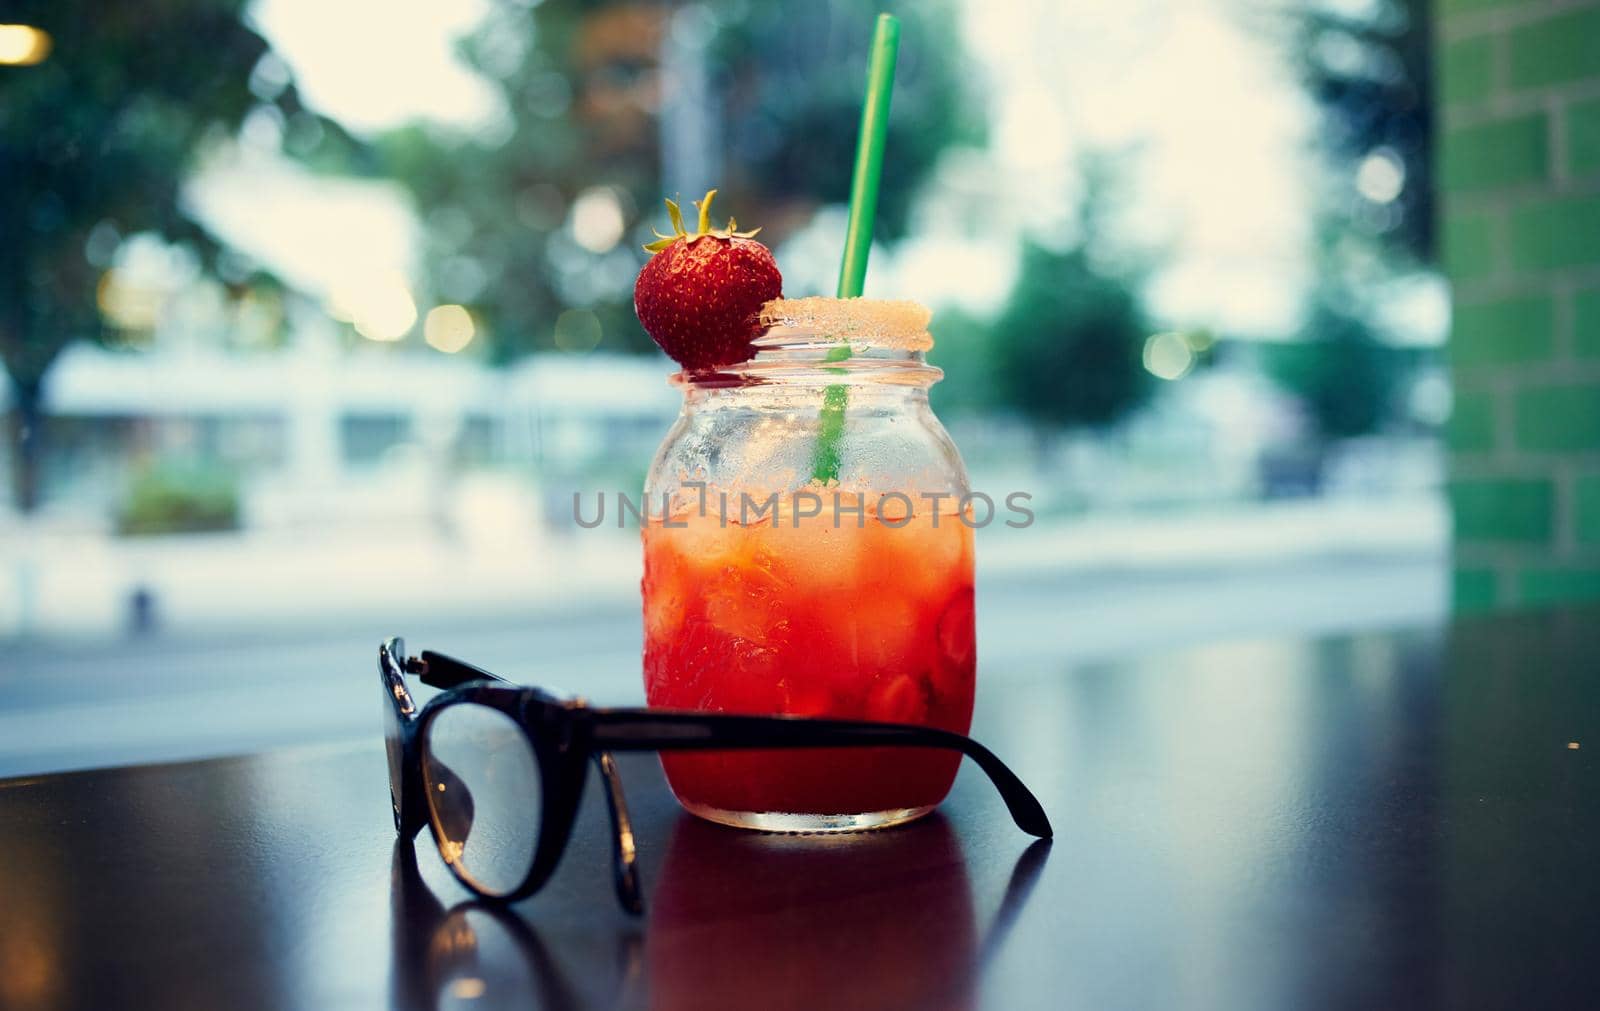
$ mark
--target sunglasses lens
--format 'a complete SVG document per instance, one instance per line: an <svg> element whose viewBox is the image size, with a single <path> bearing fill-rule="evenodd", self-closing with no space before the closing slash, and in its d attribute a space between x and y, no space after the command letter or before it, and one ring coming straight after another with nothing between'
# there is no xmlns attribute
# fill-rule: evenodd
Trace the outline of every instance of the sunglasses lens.
<svg viewBox="0 0 1600 1011"><path fill-rule="evenodd" d="M427 727L423 751L423 778L429 811L443 858L479 890L491 896L504 896L516 890L531 870L538 840L543 804L541 780L536 756L518 723L496 709L476 704L461 704L442 709Z"/></svg>

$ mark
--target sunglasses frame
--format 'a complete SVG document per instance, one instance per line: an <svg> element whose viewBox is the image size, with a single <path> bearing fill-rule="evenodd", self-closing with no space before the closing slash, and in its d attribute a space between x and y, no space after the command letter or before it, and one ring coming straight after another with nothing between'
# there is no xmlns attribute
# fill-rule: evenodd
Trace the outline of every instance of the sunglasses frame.
<svg viewBox="0 0 1600 1011"><path fill-rule="evenodd" d="M605 785L612 825L613 873L618 900L631 914L643 912L634 837L612 751L719 750L827 747L915 747L957 751L973 759L994 784L1019 828L1042 839L1054 834L1043 808L1021 780L990 751L964 735L922 726L809 717L755 716L657 709L592 707L580 699L560 699L538 688L519 686L471 664L429 651L408 658L403 640L395 636L379 646L379 671L385 695L391 802L397 834L411 840L427 824L438 851L458 881L476 896L493 902L516 902L533 894L548 881L562 857L578 813L589 763L595 764ZM532 862L519 887L505 894L486 891L446 853L442 830L428 803L422 766L428 730L442 711L457 705L484 705L516 722L538 763L542 789L539 831ZM443 692L418 710L404 681L408 674Z"/></svg>

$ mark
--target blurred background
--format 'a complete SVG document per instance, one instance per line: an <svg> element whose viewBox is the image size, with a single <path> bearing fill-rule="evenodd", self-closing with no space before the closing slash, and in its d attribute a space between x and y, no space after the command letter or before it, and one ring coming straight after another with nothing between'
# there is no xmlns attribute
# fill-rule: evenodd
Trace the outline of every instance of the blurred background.
<svg viewBox="0 0 1600 1011"><path fill-rule="evenodd" d="M930 303L943 381L932 395L982 490L1031 492L1037 524L979 533L981 680L1200 641L1426 622L1449 607L1442 429L1452 404L1443 351L1451 300L1435 262L1429 26L1420 0L983 0L768 2L169 0L137 5L8 2L0 27L0 348L8 426L0 551L0 775L329 739L376 728L375 645L387 633L601 701L639 700L638 533L575 526L572 494L635 490L677 409L668 366L632 317L631 288L664 197L719 188L718 209L764 231L792 296L830 292L836 275L871 18L886 6L905 22L868 294Z"/></svg>

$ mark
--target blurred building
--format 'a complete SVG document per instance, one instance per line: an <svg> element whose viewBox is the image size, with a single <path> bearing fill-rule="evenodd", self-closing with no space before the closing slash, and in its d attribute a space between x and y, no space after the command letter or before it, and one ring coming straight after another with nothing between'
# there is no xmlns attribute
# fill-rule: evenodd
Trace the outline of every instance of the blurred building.
<svg viewBox="0 0 1600 1011"><path fill-rule="evenodd" d="M621 355L536 355L504 368L426 348L406 351L362 341L350 347L335 320L307 311L280 348L243 350L210 343L160 340L136 353L78 344L67 351L53 373L49 398L51 451L44 486L46 507L82 518L113 517L140 469L170 465L223 474L239 486L242 523L253 526L371 520L394 510L425 509L435 494L417 494L413 482L384 489L386 475L420 473L440 485L467 471L498 471L534 488L551 481L566 487L579 475L603 474L614 458L647 461L678 407L662 360Z"/></svg>

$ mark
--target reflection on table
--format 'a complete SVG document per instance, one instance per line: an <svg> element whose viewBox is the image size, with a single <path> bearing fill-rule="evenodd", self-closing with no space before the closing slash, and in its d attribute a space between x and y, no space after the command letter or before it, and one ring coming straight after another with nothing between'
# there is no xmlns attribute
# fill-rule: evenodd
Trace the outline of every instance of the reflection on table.
<svg viewBox="0 0 1600 1011"><path fill-rule="evenodd" d="M676 821L643 933L635 925L611 931L584 953L585 987L605 979L601 992L590 994L541 938L536 919L476 899L446 909L421 877L413 843L397 842L393 854L391 1003L408 1011L454 1008L568 1008L648 1005L663 1010L717 1007L973 1007L979 975L1027 899L1049 854L1049 841L1036 841L1019 856L998 909L980 934L960 841L947 820L937 814L909 828L837 837L758 834L728 829L684 815Z"/></svg>

